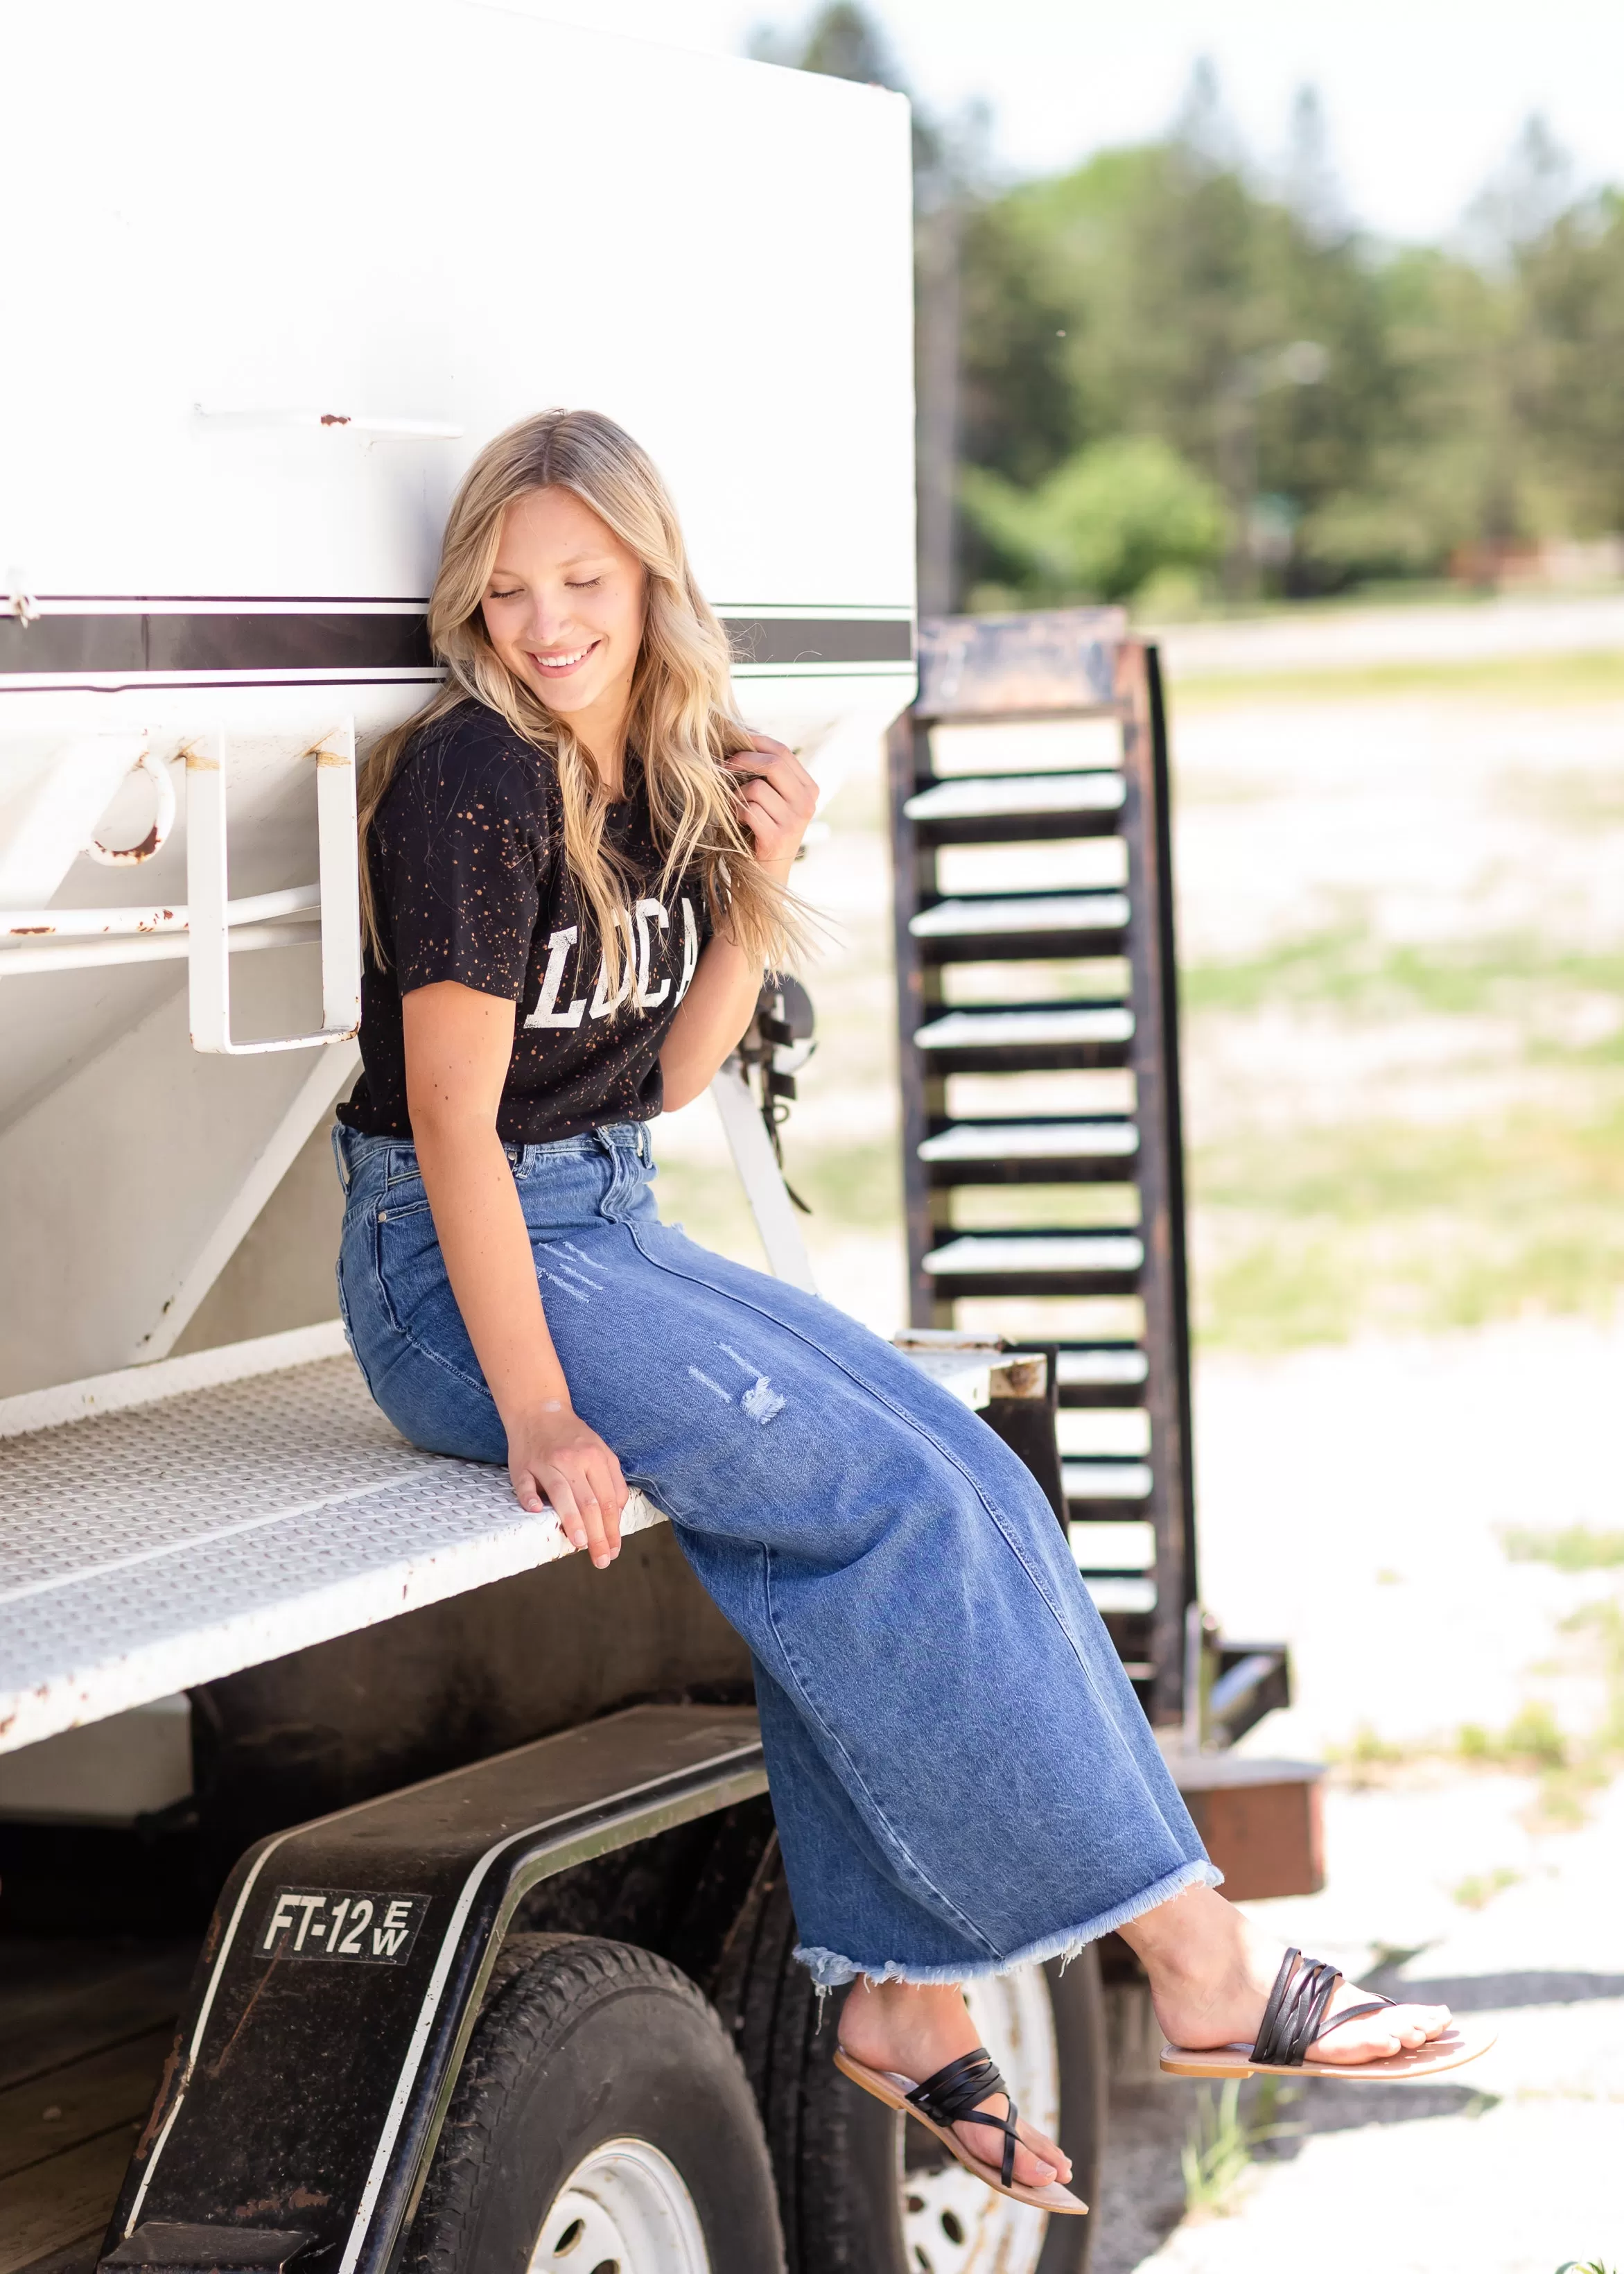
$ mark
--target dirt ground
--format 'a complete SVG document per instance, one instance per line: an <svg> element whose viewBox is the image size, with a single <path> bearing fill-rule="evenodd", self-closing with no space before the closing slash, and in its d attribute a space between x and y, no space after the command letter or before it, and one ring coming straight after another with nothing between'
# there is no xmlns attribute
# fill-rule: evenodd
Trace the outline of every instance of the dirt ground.
<svg viewBox="0 0 1624 2274"><path fill-rule="evenodd" d="M1269 2111L1292 2135L1255 2147L1252 2162L1216 2209L1187 2213L1180 2155L1207 2088L1170 2082L1116 2095L1094 2274L1272 2274L1301 2265L1342 2274L1549 2274L1570 2258L1618 2265L1624 2251L1624 1940L1615 1883L1624 1844L1624 1787L1613 1786L1586 1827L1556 1841L1531 1841L1522 1826L1532 1790L1524 1780L1454 1776L1390 1791L1334 1792L1329 1797L1329 1886L1319 1898L1252 1907L1290 1939L1340 1961L1390 1995L1411 1988L1499 2032L1495 2050L1454 2081L1413 2086L1309 2083ZM1523 1876L1479 1911L1462 1909L1447 1893L1470 1860L1520 1863ZM1241 2120L1259 2120L1255 2086L1244 2088Z"/></svg>

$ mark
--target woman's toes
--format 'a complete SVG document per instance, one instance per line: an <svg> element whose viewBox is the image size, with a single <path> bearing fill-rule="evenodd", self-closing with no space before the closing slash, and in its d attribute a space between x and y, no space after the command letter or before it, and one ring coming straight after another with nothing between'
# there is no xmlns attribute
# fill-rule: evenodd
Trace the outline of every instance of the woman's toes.
<svg viewBox="0 0 1624 2274"><path fill-rule="evenodd" d="M1041 2134L1028 2135L1024 2127L1016 2149L1013 2176L1019 2184L1039 2188L1057 2180L1063 2184L1070 2180L1071 2165L1062 2151ZM959 2138L973 2156L996 2173L1001 2167L1003 2150L997 2136L985 2127L961 2124L958 2128Z"/></svg>

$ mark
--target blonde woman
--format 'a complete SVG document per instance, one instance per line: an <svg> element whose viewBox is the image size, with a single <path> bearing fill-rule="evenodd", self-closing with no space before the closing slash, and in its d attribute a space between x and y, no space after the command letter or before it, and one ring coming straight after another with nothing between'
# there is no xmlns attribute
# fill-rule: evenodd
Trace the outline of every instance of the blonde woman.
<svg viewBox="0 0 1624 2274"><path fill-rule="evenodd" d="M698 1578L753 1650L775 1811L807 1964L821 1986L863 1985L842 2007L838 2059L858 2082L921 2116L987 2184L1055 2210L1079 2210L1063 2151L1018 2124L957 1985L1121 1931L1147 1965L1162 2026L1178 2047L1250 2046L1254 2059L1337 2068L1458 2059L1443 2009L1373 2002L1261 1942L1227 1903L1046 1501L1024 1466L975 1416L832 1306L707 1253L658 1217L647 1124L700 1094L748 1027L762 978L795 944L789 870L815 805L814 784L788 749L748 732L733 708L726 636L688 570L674 508L647 456L606 418L556 410L521 423L484 451L453 506L429 621L446 684L371 760L362 798L368 937L360 1078L336 1135L348 1203L339 1279L347 1331L379 1405L419 1446L507 1465L521 1505L553 1508L575 1547L609 1564L629 1482L668 1514Z"/></svg>

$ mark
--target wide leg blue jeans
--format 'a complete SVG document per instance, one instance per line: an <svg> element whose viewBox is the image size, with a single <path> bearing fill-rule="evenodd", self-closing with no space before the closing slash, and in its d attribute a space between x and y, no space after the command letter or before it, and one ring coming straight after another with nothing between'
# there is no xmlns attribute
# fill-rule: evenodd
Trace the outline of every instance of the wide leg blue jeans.
<svg viewBox="0 0 1624 2274"><path fill-rule="evenodd" d="M772 1798L806 1965L825 1988L856 1977L953 1982L1071 1951L1192 1885L1218 1882L1047 1501L1023 1465L981 1420L883 1341L826 1302L712 1254L658 1219L647 1129L624 1124L552 1144L508 1148L552 1332L577 1412L614 1449L627 1478L670 1517L696 1577L753 1652ZM346 1329L373 1397L406 1438L430 1451L504 1462L505 1434L450 1290L412 1145L338 1129L335 1142L348 1200L338 1281Z"/></svg>

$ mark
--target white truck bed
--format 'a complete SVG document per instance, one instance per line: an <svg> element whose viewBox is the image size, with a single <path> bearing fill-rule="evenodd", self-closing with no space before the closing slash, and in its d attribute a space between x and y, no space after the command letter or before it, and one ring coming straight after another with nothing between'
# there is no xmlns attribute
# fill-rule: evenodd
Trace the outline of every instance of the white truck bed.
<svg viewBox="0 0 1624 2274"><path fill-rule="evenodd" d="M334 1323L0 1401L0 1752L4 1752L572 1554L555 1515L527 1516L515 1502L504 1469L423 1454L405 1442L374 1406ZM959 1346L908 1352L974 1407L987 1403L996 1353ZM622 1528L634 1532L665 1520L643 1496L634 1493Z"/></svg>

